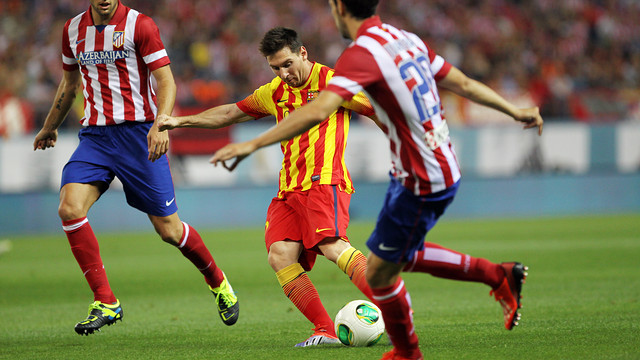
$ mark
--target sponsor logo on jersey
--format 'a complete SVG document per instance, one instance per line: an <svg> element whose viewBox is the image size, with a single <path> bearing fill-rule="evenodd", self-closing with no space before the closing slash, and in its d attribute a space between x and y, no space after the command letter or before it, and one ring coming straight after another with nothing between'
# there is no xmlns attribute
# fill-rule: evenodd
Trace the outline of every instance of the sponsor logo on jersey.
<svg viewBox="0 0 640 360"><path fill-rule="evenodd" d="M77 60L80 65L112 64L119 59L124 59L129 57L131 51L127 50L117 50L113 51L96 51L82 52L77 55Z"/></svg>
<svg viewBox="0 0 640 360"><path fill-rule="evenodd" d="M112 41L114 48L119 48L123 46L125 40L124 31L115 31L113 34Z"/></svg>

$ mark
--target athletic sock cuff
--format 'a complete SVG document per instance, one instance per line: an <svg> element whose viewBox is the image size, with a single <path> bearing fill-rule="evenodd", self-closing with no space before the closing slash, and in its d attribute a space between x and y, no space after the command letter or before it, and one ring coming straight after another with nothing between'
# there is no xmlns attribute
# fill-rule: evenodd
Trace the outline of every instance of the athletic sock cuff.
<svg viewBox="0 0 640 360"><path fill-rule="evenodd" d="M281 286L283 287L290 282L294 280L298 277L305 272L300 263L294 263L282 269L275 274Z"/></svg>
<svg viewBox="0 0 640 360"><path fill-rule="evenodd" d="M393 285L379 288L372 288L373 295L374 301L382 303L391 299L392 299L400 293L401 293L404 288L404 282L402 278L398 277L397 281Z"/></svg>
<svg viewBox="0 0 640 360"><path fill-rule="evenodd" d="M62 226L64 231L67 232L72 232L77 230L85 224L89 222L88 221L87 217L84 217L80 218L66 221L62 221Z"/></svg>
<svg viewBox="0 0 640 360"><path fill-rule="evenodd" d="M355 255L360 252L355 248L351 246L343 251L338 257L336 262L338 266L342 271L346 273L349 262L355 257Z"/></svg>

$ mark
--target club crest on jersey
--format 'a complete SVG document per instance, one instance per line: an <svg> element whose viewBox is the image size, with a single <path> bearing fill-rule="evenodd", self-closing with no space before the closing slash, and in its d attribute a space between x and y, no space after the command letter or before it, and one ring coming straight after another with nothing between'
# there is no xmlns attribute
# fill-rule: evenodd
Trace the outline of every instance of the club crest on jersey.
<svg viewBox="0 0 640 360"><path fill-rule="evenodd" d="M113 34L112 41L114 48L118 48L123 46L124 44L125 37L124 35L124 31L115 31Z"/></svg>
<svg viewBox="0 0 640 360"><path fill-rule="evenodd" d="M319 93L319 91L309 91L307 94L307 103L311 102L312 101L316 98Z"/></svg>

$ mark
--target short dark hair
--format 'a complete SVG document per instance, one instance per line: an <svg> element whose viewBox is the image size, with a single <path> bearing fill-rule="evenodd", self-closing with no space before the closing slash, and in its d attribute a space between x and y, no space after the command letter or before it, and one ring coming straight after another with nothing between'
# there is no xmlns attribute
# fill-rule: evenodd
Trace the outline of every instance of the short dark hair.
<svg viewBox="0 0 640 360"><path fill-rule="evenodd" d="M344 5L349 13L354 17L358 19L365 19L375 15L377 6L380 0L341 0ZM336 5L338 0L333 0Z"/></svg>
<svg viewBox="0 0 640 360"><path fill-rule="evenodd" d="M285 47L289 47L292 53L299 53L300 49L303 45L296 31L292 29L283 27L276 27L267 31L260 43L259 50L264 57L270 56L281 50Z"/></svg>

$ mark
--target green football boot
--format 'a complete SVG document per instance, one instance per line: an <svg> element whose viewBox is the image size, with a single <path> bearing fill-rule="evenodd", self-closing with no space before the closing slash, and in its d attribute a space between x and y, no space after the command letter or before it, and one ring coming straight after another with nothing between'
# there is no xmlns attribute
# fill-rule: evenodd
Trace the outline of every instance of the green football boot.
<svg viewBox="0 0 640 360"><path fill-rule="evenodd" d="M209 287L215 297L219 314L224 324L230 326L237 322L239 315L239 303L234 291L227 279L225 274L224 278L220 286L213 288Z"/></svg>
<svg viewBox="0 0 640 360"><path fill-rule="evenodd" d="M114 304L105 304L99 301L96 301L89 306L89 313L87 319L76 324L75 327L75 331L80 335L88 335L101 330L99 329L105 325L111 326L110 325L123 318L123 310L120 304L119 300Z"/></svg>

